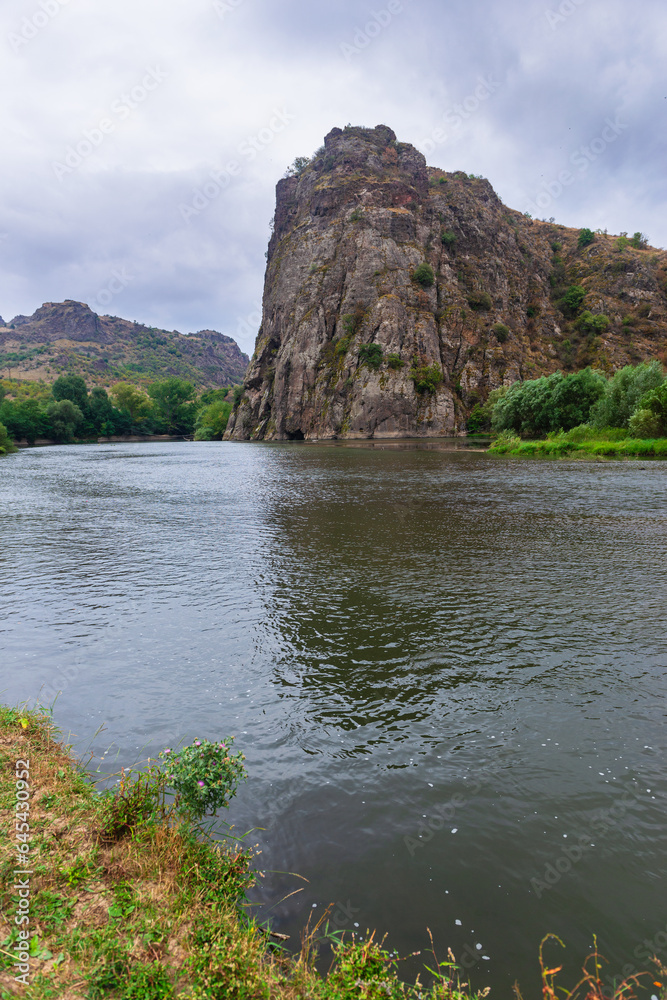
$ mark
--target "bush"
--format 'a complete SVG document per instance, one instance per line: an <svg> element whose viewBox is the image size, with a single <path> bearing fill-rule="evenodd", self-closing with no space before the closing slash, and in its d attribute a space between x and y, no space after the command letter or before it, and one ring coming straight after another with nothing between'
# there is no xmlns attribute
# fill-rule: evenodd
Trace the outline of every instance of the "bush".
<svg viewBox="0 0 667 1000"><path fill-rule="evenodd" d="M580 231L578 239L578 248L582 248L587 246L591 244L595 239L595 235L593 231L589 228L585 228Z"/></svg>
<svg viewBox="0 0 667 1000"><path fill-rule="evenodd" d="M557 303L560 310L567 317L574 318L580 311L586 292L582 286L572 285L567 288L564 294Z"/></svg>
<svg viewBox="0 0 667 1000"><path fill-rule="evenodd" d="M468 297L468 303L471 308L476 311L487 311L491 310L493 306L493 302L490 295L484 291L472 292Z"/></svg>
<svg viewBox="0 0 667 1000"><path fill-rule="evenodd" d="M590 419L595 427L628 427L630 418L644 395L650 391L659 387L664 381L662 367L657 360L635 366L627 366L620 370L608 381L605 393L590 413Z"/></svg>
<svg viewBox="0 0 667 1000"><path fill-rule="evenodd" d="M284 176L287 177L300 176L305 170L311 162L310 158L306 156L298 156L287 169Z"/></svg>
<svg viewBox="0 0 667 1000"><path fill-rule="evenodd" d="M446 230L441 235L441 243L448 248L453 248L456 243L457 239L456 234L450 230Z"/></svg>
<svg viewBox="0 0 667 1000"><path fill-rule="evenodd" d="M492 326L492 331L495 335L498 342L501 343L505 343L508 339L510 332L508 327L501 323L497 323Z"/></svg>
<svg viewBox="0 0 667 1000"><path fill-rule="evenodd" d="M436 364L428 365L419 364L416 358L410 371L410 377L414 384L415 389L418 394L434 393L443 380L443 374L440 366Z"/></svg>
<svg viewBox="0 0 667 1000"><path fill-rule="evenodd" d="M4 424L0 423L0 456L18 451L10 438L6 428Z"/></svg>
<svg viewBox="0 0 667 1000"><path fill-rule="evenodd" d="M606 380L601 373L588 368L580 372L566 376L561 371L539 379L515 383L501 396L493 401L492 426L496 432L509 431L530 437L537 437L552 431L568 430L587 421L592 407L605 392Z"/></svg>
<svg viewBox="0 0 667 1000"><path fill-rule="evenodd" d="M166 748L159 755L166 768L165 779L167 786L175 789L177 795L175 807L179 814L191 820L200 821L207 813L215 813L218 809L228 807L230 799L235 795L238 783L245 778L244 754L231 755L232 736L219 743L198 740L176 752Z"/></svg>
<svg viewBox="0 0 667 1000"><path fill-rule="evenodd" d="M374 370L378 370L382 364L383 358L383 350L380 344L374 343L361 345L359 349L359 356L361 363Z"/></svg>
<svg viewBox="0 0 667 1000"><path fill-rule="evenodd" d="M658 436L667 435L667 379L662 384L646 393L641 397L636 412L637 420L633 426L634 413L630 421L630 429L642 425L648 426L649 420L648 416L640 418L638 414L652 414L655 426L659 432Z"/></svg>
<svg viewBox="0 0 667 1000"><path fill-rule="evenodd" d="M646 235L639 231L636 231L633 235L630 241L632 245L635 249L646 249L648 246L648 239Z"/></svg>
<svg viewBox="0 0 667 1000"><path fill-rule="evenodd" d="M422 262L415 270L412 275L412 279L423 287L425 288L433 286L435 279L435 275L431 266L428 263Z"/></svg>
<svg viewBox="0 0 667 1000"><path fill-rule="evenodd" d="M206 441L221 440L225 430L232 411L232 404L223 400L219 400L210 404L199 412L195 426L195 440Z"/></svg>
<svg viewBox="0 0 667 1000"><path fill-rule="evenodd" d="M54 440L59 443L66 443L72 441L76 432L82 425L84 421L83 413L79 407L68 399L63 399L49 404L46 409L47 426L46 433Z"/></svg>
<svg viewBox="0 0 667 1000"><path fill-rule="evenodd" d="M386 358L388 367L393 370L398 370L405 366L405 362L401 358L399 354L395 353L389 353Z"/></svg>
<svg viewBox="0 0 667 1000"><path fill-rule="evenodd" d="M606 315L600 314L593 315L590 311L586 310L581 315L577 321L576 326L583 332L587 334L594 335L605 331L610 326L610 320Z"/></svg>
<svg viewBox="0 0 667 1000"><path fill-rule="evenodd" d="M654 439L664 436L665 432L658 416L652 411L648 409L637 409L630 418L628 427L630 436L634 438L645 439Z"/></svg>

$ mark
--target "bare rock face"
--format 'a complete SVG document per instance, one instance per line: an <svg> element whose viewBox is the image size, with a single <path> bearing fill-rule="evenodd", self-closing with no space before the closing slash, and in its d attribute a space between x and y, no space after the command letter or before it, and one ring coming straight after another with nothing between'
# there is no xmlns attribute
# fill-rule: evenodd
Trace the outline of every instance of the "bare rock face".
<svg viewBox="0 0 667 1000"><path fill-rule="evenodd" d="M468 414L492 389L522 379L593 364L608 370L664 354L667 329L667 254L650 249L619 248L618 239L601 233L587 247L578 247L579 231L529 219L503 205L486 179L427 168L423 155L384 126L370 129L349 127L330 131L323 146L301 173L278 182L274 231L269 246L261 325L240 401L225 432L228 439L313 439L441 436L464 433ZM587 293L577 311L563 305L564 293L575 284ZM608 315L607 329L581 323L582 310Z"/></svg>

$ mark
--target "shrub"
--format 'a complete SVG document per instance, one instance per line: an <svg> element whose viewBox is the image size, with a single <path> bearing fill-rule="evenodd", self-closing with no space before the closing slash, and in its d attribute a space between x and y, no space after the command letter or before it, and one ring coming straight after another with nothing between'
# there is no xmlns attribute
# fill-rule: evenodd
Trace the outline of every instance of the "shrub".
<svg viewBox="0 0 667 1000"><path fill-rule="evenodd" d="M450 230L446 230L441 235L441 243L448 248L453 248L456 243L457 238L455 233Z"/></svg>
<svg viewBox="0 0 667 1000"><path fill-rule="evenodd" d="M573 318L577 315L581 308L586 292L582 286L576 285L570 285L558 302L558 306L565 316Z"/></svg>
<svg viewBox="0 0 667 1000"><path fill-rule="evenodd" d="M0 423L0 455L8 454L17 451L16 447L11 440L4 424Z"/></svg>
<svg viewBox="0 0 667 1000"><path fill-rule="evenodd" d="M348 336L339 339L334 342L334 354L337 358L344 357L349 349L352 337Z"/></svg>
<svg viewBox="0 0 667 1000"><path fill-rule="evenodd" d="M363 214L361 208L357 207L352 212L350 216L350 221L355 222L362 220Z"/></svg>
<svg viewBox="0 0 667 1000"><path fill-rule="evenodd" d="M410 377L414 384L415 389L418 394L434 393L443 380L443 374L440 366L436 364L428 365L420 365L418 359L414 359L412 367L410 371Z"/></svg>
<svg viewBox="0 0 667 1000"><path fill-rule="evenodd" d="M640 400L636 412L641 413L645 412L653 414L661 435L667 434L667 379L659 386L643 395ZM649 417L643 418L647 422ZM632 417L630 423L632 427Z"/></svg>
<svg viewBox="0 0 667 1000"><path fill-rule="evenodd" d="M246 777L243 753L231 754L232 736L218 743L198 740L176 752L166 748L159 755L165 766L165 781L168 787L174 788L177 794L175 808L180 815L192 820L201 820L205 815L227 807L236 790L238 783Z"/></svg>
<svg viewBox="0 0 667 1000"><path fill-rule="evenodd" d="M605 314L593 314L589 311L585 310L578 319L576 325L582 332L592 335L603 332L610 326L610 320Z"/></svg>
<svg viewBox="0 0 667 1000"><path fill-rule="evenodd" d="M310 158L306 156L298 156L287 169L284 176L289 177L300 176L305 170L311 162Z"/></svg>
<svg viewBox="0 0 667 1000"><path fill-rule="evenodd" d="M628 427L629 420L643 396L651 390L659 387L664 381L662 367L658 361L632 366L627 366L617 371L607 384L604 396L599 401L591 412L590 419L595 427Z"/></svg>
<svg viewBox="0 0 667 1000"><path fill-rule="evenodd" d="M431 266L428 263L424 262L419 264L412 275L412 279L423 287L425 288L433 286L435 279L435 275Z"/></svg>
<svg viewBox="0 0 667 1000"><path fill-rule="evenodd" d="M471 308L476 311L487 311L491 310L493 306L493 302L490 295L484 291L477 291L472 293L468 297L468 303Z"/></svg>
<svg viewBox="0 0 667 1000"><path fill-rule="evenodd" d="M527 318L535 318L539 313L539 308L536 304L532 304L527 307L526 312Z"/></svg>
<svg viewBox="0 0 667 1000"><path fill-rule="evenodd" d="M491 331L495 334L496 338L499 343L505 343L508 339L510 331L508 327L499 322L494 324Z"/></svg>
<svg viewBox="0 0 667 1000"><path fill-rule="evenodd" d="M635 249L646 249L648 246L648 239L646 235L639 231L638 231L633 234L630 242Z"/></svg>
<svg viewBox="0 0 667 1000"><path fill-rule="evenodd" d="M470 434L476 434L485 431L489 431L491 427L491 416L489 404L476 403L471 412L467 422L467 432Z"/></svg>
<svg viewBox="0 0 667 1000"><path fill-rule="evenodd" d="M591 244L595 239L595 234L591 229L587 228L583 228L579 233L578 242L578 248L582 248L587 246Z"/></svg>
<svg viewBox="0 0 667 1000"><path fill-rule="evenodd" d="M46 408L47 426L47 432L56 442L63 443L72 441L76 432L82 425L84 421L83 413L79 407L68 399L51 402Z"/></svg>
<svg viewBox="0 0 667 1000"><path fill-rule="evenodd" d="M221 440L225 430L232 411L232 404L223 400L218 400L208 405L198 413L195 428L195 440L209 441L214 440Z"/></svg>
<svg viewBox="0 0 667 1000"><path fill-rule="evenodd" d="M628 425L630 436L634 438L645 439L654 439L663 436L665 432L657 415L649 409L637 409L630 418Z"/></svg>
<svg viewBox="0 0 667 1000"><path fill-rule="evenodd" d="M359 357L361 362L371 369L376 370L380 368L383 360L383 350L380 344L374 343L361 345L359 349Z"/></svg>
<svg viewBox="0 0 667 1000"><path fill-rule="evenodd" d="M514 383L503 395L492 402L492 428L499 432L506 430L530 437L536 437L552 431L567 430L587 421L592 407L605 392L606 379L601 373L588 368L580 372L566 376L561 372L537 379Z"/></svg>
<svg viewBox="0 0 667 1000"><path fill-rule="evenodd" d="M389 353L386 358L388 367L393 370L398 370L405 366L405 362L401 358L399 354L395 353Z"/></svg>

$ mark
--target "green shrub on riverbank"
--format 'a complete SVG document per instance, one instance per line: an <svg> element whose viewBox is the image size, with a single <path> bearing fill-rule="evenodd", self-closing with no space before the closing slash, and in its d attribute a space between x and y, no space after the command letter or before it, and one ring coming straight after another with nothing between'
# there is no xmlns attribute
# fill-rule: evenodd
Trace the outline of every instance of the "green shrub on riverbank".
<svg viewBox="0 0 667 1000"><path fill-rule="evenodd" d="M7 432L7 430L4 424L0 423L0 456L11 453L17 450L14 445Z"/></svg>
<svg viewBox="0 0 667 1000"><path fill-rule="evenodd" d="M577 453L583 455L609 457L650 457L667 458L667 438L651 439L638 439L627 436L627 432L617 429L598 431L585 424L568 432L555 432L540 440L523 440L517 435L510 432L505 432L497 437L490 447L490 453L529 457L563 457Z"/></svg>

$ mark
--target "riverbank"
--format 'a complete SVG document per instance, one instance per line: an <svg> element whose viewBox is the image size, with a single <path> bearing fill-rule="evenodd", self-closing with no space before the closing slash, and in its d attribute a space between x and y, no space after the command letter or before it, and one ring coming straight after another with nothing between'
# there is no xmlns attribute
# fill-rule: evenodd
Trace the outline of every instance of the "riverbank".
<svg viewBox="0 0 667 1000"><path fill-rule="evenodd" d="M325 919L304 931L300 952L292 956L278 944L268 928L260 928L246 913L245 894L255 881L251 851L231 843L227 847L197 838L192 828L179 827L153 809L149 780L125 774L114 792L98 796L91 778L64 744L47 714L1 707L0 716L3 929L0 958L1 997L21 996L31 1000L65 997L69 1000L193 998L286 998L417 998L422 988L403 985L397 977L398 964L371 934L333 944L334 960L324 979L314 968L318 942L325 938ZM483 995L470 992L446 966L441 979L426 996L456 1000L478 1000Z"/></svg>
<svg viewBox="0 0 667 1000"><path fill-rule="evenodd" d="M122 774L115 791L98 795L92 780L45 713L0 707L2 850L3 939L0 943L0 990L3 998L90 1000L112 997L124 1000L218 1000L270 1000L354 1000L399 1000L481 1000L489 991L474 992L459 980L452 956L425 956L425 966L440 972L430 989L400 982L398 961L371 934L326 937L325 917L303 932L300 951L292 956L275 939L282 938L257 925L246 913L245 894L255 881L251 851L236 844L220 845L198 839L191 828L177 827L154 811L147 776ZM314 967L319 942L326 940L334 947L331 967L324 977ZM587 997L602 1000L602 982L590 976L580 984ZM546 1000L555 1000L552 976L544 978ZM624 996L619 986L614 997Z"/></svg>
<svg viewBox="0 0 667 1000"><path fill-rule="evenodd" d="M489 454L525 457L563 458L575 457L616 458L646 458L667 459L667 438L645 439L628 437L627 431L620 429L598 430L581 425L567 432L553 433L542 439L534 440L523 440L517 435L504 433L494 440L489 449Z"/></svg>

